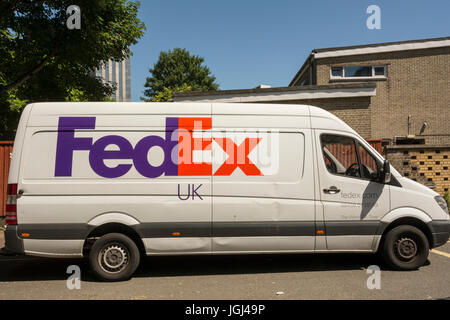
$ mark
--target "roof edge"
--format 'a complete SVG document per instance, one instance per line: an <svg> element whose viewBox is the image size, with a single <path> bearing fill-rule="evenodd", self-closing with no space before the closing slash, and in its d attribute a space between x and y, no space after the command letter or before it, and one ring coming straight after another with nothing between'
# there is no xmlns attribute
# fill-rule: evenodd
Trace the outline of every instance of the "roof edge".
<svg viewBox="0 0 450 320"><path fill-rule="evenodd" d="M173 92L173 98L190 97L217 96L243 94L254 93L254 94L263 93L278 93L287 92L319 90L347 89L372 88L376 88L376 83L370 82L358 82L360 83L342 84L318 85L295 86L281 87L262 88L244 89L222 90L214 91L201 91L179 92Z"/></svg>
<svg viewBox="0 0 450 320"><path fill-rule="evenodd" d="M363 48L372 48L386 46L394 45L413 44L430 42L450 40L450 36L446 36L448 37L431 38L411 40L401 41L386 42L361 45L345 46L338 47L320 48L312 50L312 52L316 53L332 51L349 50Z"/></svg>

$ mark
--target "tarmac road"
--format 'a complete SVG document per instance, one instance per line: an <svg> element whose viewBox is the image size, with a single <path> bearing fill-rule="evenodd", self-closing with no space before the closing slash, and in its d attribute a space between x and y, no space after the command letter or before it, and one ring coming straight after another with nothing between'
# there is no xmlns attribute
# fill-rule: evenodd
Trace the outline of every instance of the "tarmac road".
<svg viewBox="0 0 450 320"><path fill-rule="evenodd" d="M372 275L365 272L369 265L380 265L378 258L373 255L360 254L284 255L168 257L145 258L132 280L116 283L106 283L98 282L89 271L87 261L79 259L50 259L23 257L0 256L0 299L441 299L450 297L450 242L445 245L430 252L428 264L418 270L409 272L388 270L381 265L380 289L367 289L367 279ZM68 265L79 265L81 269L81 289L69 290L66 285L69 276L66 272ZM3 244L3 232L0 232L0 248Z"/></svg>

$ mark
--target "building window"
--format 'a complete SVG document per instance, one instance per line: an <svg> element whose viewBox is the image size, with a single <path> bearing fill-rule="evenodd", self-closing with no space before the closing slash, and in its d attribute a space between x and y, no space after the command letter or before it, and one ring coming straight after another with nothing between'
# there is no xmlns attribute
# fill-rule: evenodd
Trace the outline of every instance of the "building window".
<svg viewBox="0 0 450 320"><path fill-rule="evenodd" d="M372 75L372 67L364 66L351 66L347 67L344 67L344 76L347 77L368 77Z"/></svg>
<svg viewBox="0 0 450 320"><path fill-rule="evenodd" d="M331 79L350 79L371 78L386 78L386 66L344 66L342 67L331 67Z"/></svg>
<svg viewBox="0 0 450 320"><path fill-rule="evenodd" d="M374 76L386 76L386 71L385 73L386 67L384 66L376 66L374 67L373 68L373 72Z"/></svg>
<svg viewBox="0 0 450 320"><path fill-rule="evenodd" d="M331 70L332 74L332 77L342 77L343 75L343 68L341 67L336 67L338 68L333 67Z"/></svg>

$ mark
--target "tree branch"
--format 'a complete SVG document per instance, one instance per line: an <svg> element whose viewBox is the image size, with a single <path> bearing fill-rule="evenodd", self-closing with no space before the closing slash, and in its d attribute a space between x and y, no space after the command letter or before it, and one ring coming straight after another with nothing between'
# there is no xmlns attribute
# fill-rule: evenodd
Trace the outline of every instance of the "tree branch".
<svg viewBox="0 0 450 320"><path fill-rule="evenodd" d="M5 3L1 6L0 7L2 9L2 13L7 14L13 12L21 7L23 8L23 7L27 6L40 4L44 2L46 0L41 0L29 1L25 3L24 2L26 1L22 0L13 0L9 5ZM1 7L5 6L4 7L4 8Z"/></svg>
<svg viewBox="0 0 450 320"><path fill-rule="evenodd" d="M8 5L5 3L4 2L5 8L2 8L3 12L6 13L11 12L9 11L14 11L16 7L19 2L19 0L17 0L13 1Z"/></svg>
<svg viewBox="0 0 450 320"><path fill-rule="evenodd" d="M2 90L8 91L11 90L15 89L24 83L31 78L37 73L43 69L49 61L49 60L56 55L53 53L49 55L38 64L31 70L23 75L13 82L3 87Z"/></svg>

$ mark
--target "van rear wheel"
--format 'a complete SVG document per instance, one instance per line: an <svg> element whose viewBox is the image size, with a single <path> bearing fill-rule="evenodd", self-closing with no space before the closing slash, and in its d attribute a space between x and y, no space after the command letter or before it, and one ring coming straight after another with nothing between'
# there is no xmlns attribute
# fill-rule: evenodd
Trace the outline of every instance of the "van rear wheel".
<svg viewBox="0 0 450 320"><path fill-rule="evenodd" d="M390 230L386 235L384 240L384 244L382 248L382 256L389 265L395 269L402 270L415 270L424 264L428 258L429 250L429 244L427 239L423 232L414 226L406 225L401 225Z"/></svg>
<svg viewBox="0 0 450 320"><path fill-rule="evenodd" d="M135 271L139 265L140 259L140 255L137 245L128 237L119 233L110 233L103 236L94 243L89 254L89 258L90 266L92 270L98 278L104 281L120 281L129 279Z"/></svg>

